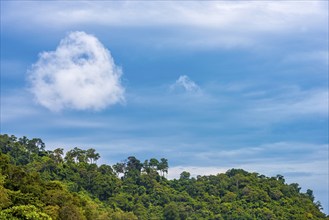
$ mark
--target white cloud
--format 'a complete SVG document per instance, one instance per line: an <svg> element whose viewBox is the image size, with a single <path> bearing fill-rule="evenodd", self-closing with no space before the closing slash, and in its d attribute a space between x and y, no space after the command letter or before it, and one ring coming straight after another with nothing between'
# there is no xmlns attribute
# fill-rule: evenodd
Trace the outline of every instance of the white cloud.
<svg viewBox="0 0 329 220"><path fill-rule="evenodd" d="M63 30L81 25L85 27L126 27L175 29L165 34L166 36L160 39L151 39L163 45L173 45L203 48L224 47L224 48L254 46L273 38L272 34L285 36L291 34L305 36L305 33L312 33L323 31L327 25L327 3L322 1L286 2L265 1L247 2L240 1L228 2L223 1L191 2L178 1L152 2L144 2L124 1L120 2L106 1L101 3L83 2L32 2L21 4L14 2L6 3L3 16L10 27L17 26L24 28L39 27ZM31 24L27 26L26 21Z"/></svg>
<svg viewBox="0 0 329 220"><path fill-rule="evenodd" d="M19 21L19 19L13 15L19 15L19 18L26 18L30 17L35 23L44 24L50 23L54 25L69 25L86 24L91 23L105 25L146 26L170 25L189 26L222 29L237 27L242 31L247 30L268 30L275 31L297 27L301 29L309 27L310 23L314 23L320 18L326 18L326 3L320 1L304 2L208 2L141 2L125 1L123 2L104 2L100 4L96 4L88 2L54 2L38 3L39 7L34 7L35 3L24 4L19 11L12 12L10 19ZM8 3L6 6L10 8L18 5L14 3ZM23 11L23 8L31 9ZM72 19L64 19L68 16ZM38 19L43 16L45 19ZM40 12L37 14L32 14L35 12ZM308 17L309 19L303 20Z"/></svg>
<svg viewBox="0 0 329 220"><path fill-rule="evenodd" d="M83 110L89 109L98 110L103 109L108 106L124 101L124 89L120 83L121 71L114 63L110 53L99 41L96 37L82 32L71 32L61 41L55 51L45 52L41 53L39 59L28 72L31 85L31 91L35 96L38 103L53 111L59 111L66 108L72 109Z"/></svg>
<svg viewBox="0 0 329 220"><path fill-rule="evenodd" d="M245 83L239 83L224 85L218 85L216 89L216 84L212 85L211 92L213 94L221 94L221 100L228 100L225 104L227 106L232 106L231 112L234 120L239 121L240 125L245 124L252 126L261 127L268 126L275 123L297 122L306 118L312 118L316 119L328 117L328 110L329 103L328 99L329 95L327 88L319 87L305 89L295 85L278 85L262 82L257 84L256 83ZM224 105L218 106L224 109ZM210 94L209 90L204 89Z"/></svg>
<svg viewBox="0 0 329 220"><path fill-rule="evenodd" d="M273 98L268 98L262 99L255 101L254 106L251 110L255 116L263 119L271 115L272 121L298 117L308 115L318 115L328 117L328 97L329 95L327 90L323 89L303 91L298 88L297 89L289 88L283 92L288 92L279 95Z"/></svg>
<svg viewBox="0 0 329 220"><path fill-rule="evenodd" d="M175 83L170 86L171 91L179 91L183 90L184 91L193 93L197 93L201 91L199 86L187 76L185 75L181 75L176 81Z"/></svg>
<svg viewBox="0 0 329 220"><path fill-rule="evenodd" d="M254 147L246 147L234 149L220 149L216 151L210 151L200 152L194 160L213 162L213 163L219 160L224 164L234 164L235 166L243 164L253 163L257 163L263 161L272 161L278 163L284 161L288 161L292 163L303 161L307 158L308 160L313 161L324 159L324 155L325 155L329 145L323 144L316 144L296 142L278 142L276 143L272 143L264 144Z"/></svg>

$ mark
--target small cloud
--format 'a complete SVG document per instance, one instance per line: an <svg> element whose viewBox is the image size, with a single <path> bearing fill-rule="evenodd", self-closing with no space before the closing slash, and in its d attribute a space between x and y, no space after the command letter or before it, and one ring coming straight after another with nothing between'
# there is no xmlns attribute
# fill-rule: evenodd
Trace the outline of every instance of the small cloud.
<svg viewBox="0 0 329 220"><path fill-rule="evenodd" d="M197 93L201 91L200 87L193 81L187 76L186 75L182 75L177 79L175 83L170 86L171 91L182 91L186 92Z"/></svg>
<svg viewBox="0 0 329 220"><path fill-rule="evenodd" d="M47 108L53 111L59 111L65 109L87 110L88 109L99 110L111 105L124 101L124 89L119 81L122 74L121 70L116 66L110 53L95 36L87 34L84 32L71 32L61 41L55 51L43 52L39 55L39 59L28 72L31 86L30 90L34 95L38 103Z"/></svg>

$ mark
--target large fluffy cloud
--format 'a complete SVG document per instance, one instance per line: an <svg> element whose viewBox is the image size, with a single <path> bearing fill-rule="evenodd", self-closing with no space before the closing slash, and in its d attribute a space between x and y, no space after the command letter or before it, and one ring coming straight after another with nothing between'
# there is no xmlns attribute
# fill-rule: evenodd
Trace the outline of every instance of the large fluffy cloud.
<svg viewBox="0 0 329 220"><path fill-rule="evenodd" d="M39 59L28 72L31 85L31 92L35 95L37 102L53 111L59 111L66 108L81 110L91 109L98 110L123 101L124 99L124 89L120 83L121 71L115 64L110 53L99 41L96 37L82 32L71 32L61 41L55 51L45 52L41 53Z"/></svg>

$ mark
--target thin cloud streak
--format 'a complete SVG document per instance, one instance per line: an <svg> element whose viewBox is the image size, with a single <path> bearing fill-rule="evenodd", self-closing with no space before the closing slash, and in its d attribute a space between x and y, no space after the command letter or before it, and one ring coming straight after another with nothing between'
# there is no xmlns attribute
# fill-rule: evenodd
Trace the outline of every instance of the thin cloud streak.
<svg viewBox="0 0 329 220"><path fill-rule="evenodd" d="M93 4L89 2L59 2L44 2L38 3L39 7L33 7L37 3L24 4L29 10L23 11L23 7L17 9L22 9L6 15L8 19L20 21L20 18L29 17L33 19L35 23L58 25L71 25L91 23L95 24L106 25L149 26L168 25L191 26L220 29L228 29L233 26L237 27L241 27L240 31L248 30L267 31L276 32L280 30L286 31L292 28L303 29L311 27L310 24L316 24L319 18L325 18L326 14L326 3L321 1L303 2L201 2L139 2L125 1L121 2L103 2L100 4ZM7 3L6 7L14 7L18 4L12 3ZM64 19L69 15L71 19ZM38 20L41 16L44 20ZM315 25L318 27L323 23Z"/></svg>
<svg viewBox="0 0 329 220"><path fill-rule="evenodd" d="M297 89L288 89L285 94L279 94L271 98L260 99L252 101L252 106L248 109L249 113L252 117L256 119L256 117L262 120L270 122L277 122L291 120L295 120L298 118L308 116L316 116L328 117L328 90L320 89L316 90L304 91Z"/></svg>
<svg viewBox="0 0 329 220"><path fill-rule="evenodd" d="M23 5L15 2L6 2L3 18L7 21L25 29L30 27L37 26L44 28L67 30L73 27L86 27L95 26L115 28L115 27L128 28L134 27L142 29L157 30L160 26L163 30L170 29L175 31L168 31L165 36L155 40L157 45L170 46L196 47L202 49L216 47L228 48L237 47L256 47L261 42L266 45L267 39L271 39L272 34L285 36L298 33L303 36L307 33L321 32L327 21L327 2L319 1L289 2L218 2L180 2L135 2L131 1L119 2L112 1L93 4L89 2L28 2ZM27 20L31 25L25 26Z"/></svg>
<svg viewBox="0 0 329 220"><path fill-rule="evenodd" d="M319 50L315 51L302 52L290 54L283 59L283 62L286 63L298 63L302 62L317 63L328 65L329 59L329 51ZM312 72L311 74L318 74L313 72Z"/></svg>

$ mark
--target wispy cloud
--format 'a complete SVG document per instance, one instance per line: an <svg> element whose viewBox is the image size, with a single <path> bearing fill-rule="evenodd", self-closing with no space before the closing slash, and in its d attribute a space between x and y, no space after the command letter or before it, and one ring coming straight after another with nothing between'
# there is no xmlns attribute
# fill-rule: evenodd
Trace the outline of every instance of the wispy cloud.
<svg viewBox="0 0 329 220"><path fill-rule="evenodd" d="M298 142L278 142L276 143L272 143L262 144L258 146L250 147L245 147L234 149L225 148L223 149L218 149L214 151L204 152L197 155L200 161L205 160L210 161L210 159L214 163L218 160L222 161L223 164L239 166L239 165L244 164L253 163L261 161L273 161L277 162L288 161L291 163L298 162L308 159L315 160L324 159L324 154L327 150L328 145L324 144L313 144Z"/></svg>
<svg viewBox="0 0 329 220"><path fill-rule="evenodd" d="M262 40L267 40L266 34L282 34L286 35L292 33L311 33L324 27L327 21L327 2L320 1L286 2L265 1L261 2L245 2L241 1L225 2L220 1L196 2L172 1L158 2L108 1L95 4L88 2L32 2L21 4L14 2L5 3L4 7L15 8L15 10L4 10L4 18L12 24L18 25L25 29L30 27L25 25L27 20L32 24L46 28L61 29L66 29L78 26L89 26L126 27L175 29L176 31L169 31L166 38L161 38L161 44L208 48L213 47L221 47L252 46L258 44Z"/></svg>
<svg viewBox="0 0 329 220"><path fill-rule="evenodd" d="M322 64L328 65L329 59L329 53L328 51L320 50L319 51L315 51L301 52L288 55L286 58L284 58L283 62L291 62L295 63L304 62L308 62L312 63L316 62ZM312 74L314 74L313 72Z"/></svg>
<svg viewBox="0 0 329 220"><path fill-rule="evenodd" d="M21 18L29 16L34 19L34 22L46 24L50 23L54 25L70 25L94 23L96 24L111 25L146 26L153 25L186 25L213 28L225 28L232 26L244 27L241 31L248 29L277 31L282 29L287 30L293 27L298 28L302 28L302 24L306 28L321 16L325 16L326 8L324 7L326 3L320 1L304 2L203 2L141 2L124 1L120 2L104 2L100 4L95 4L88 2L60 2L62 3L54 2L50 3L44 2L37 4L41 7L31 8L36 4L32 3L25 6L33 10L24 11L17 11ZM32 13L39 12L45 19L39 20L39 15ZM71 19L64 19L68 14ZM309 16L309 20L301 20ZM14 7L12 2L8 7ZM312 15L318 15L313 18ZM14 17L9 18L14 19Z"/></svg>
<svg viewBox="0 0 329 220"><path fill-rule="evenodd" d="M181 75L176 81L175 83L170 86L170 90L173 91L182 91L192 93L197 93L201 92L201 90L199 86L186 75Z"/></svg>
<svg viewBox="0 0 329 220"><path fill-rule="evenodd" d="M250 115L255 118L257 117L259 121L263 120L268 122L269 121L276 122L290 120L294 120L297 118L308 116L312 116L316 115L326 117L328 116L328 90L324 89L308 90L302 90L293 87L284 89L278 94L273 95L265 98L260 98L256 100L251 100L250 105L248 110Z"/></svg>
<svg viewBox="0 0 329 220"><path fill-rule="evenodd" d="M71 32L62 40L55 51L45 52L41 53L38 61L34 64L29 72L29 78L31 85L31 91L35 96L38 103L53 111L59 111L66 108L80 110L93 109L98 110L114 104L124 101L124 89L120 83L121 71L114 63L109 51L100 43L96 37L87 34L83 32Z"/></svg>
<svg viewBox="0 0 329 220"><path fill-rule="evenodd" d="M302 119L315 117L316 118L327 118L329 109L329 96L328 89L323 87L305 88L294 84L286 85L281 85L276 82L269 82L260 81L256 83L246 82L242 82L227 84L212 83L210 87L205 86L204 90L209 94L219 97L220 99L225 100L225 103L220 104L219 102L215 103L216 107L224 111L227 106L231 109L231 118L240 122L240 125L246 124L258 126L268 126L274 123L283 123L295 121Z"/></svg>
<svg viewBox="0 0 329 220"><path fill-rule="evenodd" d="M15 121L25 120L34 117L40 116L40 112L31 105L31 96L28 96L26 92L18 91L14 92L13 91L11 95L1 93L1 112L0 110L1 118L1 125L4 125L6 123L10 124L14 124ZM24 108L21 107L24 106Z"/></svg>

